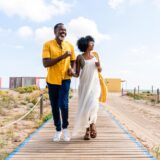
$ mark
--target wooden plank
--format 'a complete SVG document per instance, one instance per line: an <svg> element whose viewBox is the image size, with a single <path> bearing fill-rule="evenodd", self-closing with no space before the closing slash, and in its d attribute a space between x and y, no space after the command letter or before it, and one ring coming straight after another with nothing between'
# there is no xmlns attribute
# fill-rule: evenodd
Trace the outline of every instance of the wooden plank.
<svg viewBox="0 0 160 160"><path fill-rule="evenodd" d="M54 131L53 123L51 119L38 133L36 133L24 147L12 157L12 160L45 160L43 159L52 160L81 160L120 160L149 160L150 158L145 155L141 149L137 147L135 143L129 139L122 129L115 124L111 118L106 113L105 108L100 108L98 115L97 124L97 129L98 135L96 139L92 139L89 141L84 141L83 138L84 132L80 132L79 136L72 138L70 142L65 142L62 140L59 142L52 142L52 138ZM77 101L77 97L74 97L70 103L70 124L69 129L72 130L73 126L74 119L76 114Z"/></svg>

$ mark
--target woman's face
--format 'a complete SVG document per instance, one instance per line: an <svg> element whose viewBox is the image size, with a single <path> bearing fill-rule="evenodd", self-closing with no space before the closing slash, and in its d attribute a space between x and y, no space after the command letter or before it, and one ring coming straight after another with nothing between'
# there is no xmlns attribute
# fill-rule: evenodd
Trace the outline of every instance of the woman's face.
<svg viewBox="0 0 160 160"><path fill-rule="evenodd" d="M89 51L93 50L94 46L94 42L92 41L91 40L88 44L88 46L87 50L91 50Z"/></svg>

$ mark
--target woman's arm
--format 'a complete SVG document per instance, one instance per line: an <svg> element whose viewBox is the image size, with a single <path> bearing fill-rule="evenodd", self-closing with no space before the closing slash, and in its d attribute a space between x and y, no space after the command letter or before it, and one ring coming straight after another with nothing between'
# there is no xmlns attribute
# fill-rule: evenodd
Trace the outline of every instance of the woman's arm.
<svg viewBox="0 0 160 160"><path fill-rule="evenodd" d="M76 61L76 69L74 70L77 70L73 73L72 74L73 77L79 77L80 71L80 55L78 55Z"/></svg>
<svg viewBox="0 0 160 160"><path fill-rule="evenodd" d="M101 66L99 61L94 63L96 64L96 66L98 70L98 72L101 72L102 70Z"/></svg>
<svg viewBox="0 0 160 160"><path fill-rule="evenodd" d="M94 54L97 60L97 62L95 62L95 64L98 70L98 72L101 72L102 70L102 68L100 64L100 61L98 53L94 52Z"/></svg>

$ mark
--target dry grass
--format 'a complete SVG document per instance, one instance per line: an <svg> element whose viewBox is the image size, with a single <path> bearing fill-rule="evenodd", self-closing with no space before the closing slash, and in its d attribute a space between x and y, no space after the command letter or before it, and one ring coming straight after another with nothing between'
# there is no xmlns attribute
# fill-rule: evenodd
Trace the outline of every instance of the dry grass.
<svg viewBox="0 0 160 160"><path fill-rule="evenodd" d="M16 120L22 116L30 110L36 103L42 92L43 94L44 106L43 111L44 115L42 119L40 119L39 111L39 107L38 107L33 111L24 119L19 122L19 123L12 125L13 126L2 130L0 130L0 160L4 160L8 155L10 153L29 136L32 132L46 121L52 117L51 111L48 99L48 88L43 91L37 90L37 88L32 87L28 87L26 92L24 92L25 88L20 88L15 91L11 90L7 91L0 91L0 127L4 126ZM72 97L72 89L70 92L70 97Z"/></svg>
<svg viewBox="0 0 160 160"><path fill-rule="evenodd" d="M154 146L151 151L155 157L159 160L160 160L160 145L156 146Z"/></svg>
<svg viewBox="0 0 160 160"><path fill-rule="evenodd" d="M156 103L156 94L153 94L148 91L149 92L143 92L138 94L137 92L134 96L134 93L130 92L126 92L128 93L126 95L133 98L137 100L145 100L152 103Z"/></svg>
<svg viewBox="0 0 160 160"><path fill-rule="evenodd" d="M37 128L46 120L48 119L47 117L49 116L51 112L50 107L47 102L48 99L47 92L46 92L44 104L44 115L43 119L39 120L39 109L38 105L37 108L23 120L22 119L19 123L15 124L8 128L0 130L0 160L4 160L7 155L11 152L21 143ZM26 113L31 109L28 105L28 103L32 104L33 107L36 103L40 95L41 91L39 90L34 90L30 93L21 93L9 90L10 91L0 91L0 127L4 126L16 120L22 116Z"/></svg>

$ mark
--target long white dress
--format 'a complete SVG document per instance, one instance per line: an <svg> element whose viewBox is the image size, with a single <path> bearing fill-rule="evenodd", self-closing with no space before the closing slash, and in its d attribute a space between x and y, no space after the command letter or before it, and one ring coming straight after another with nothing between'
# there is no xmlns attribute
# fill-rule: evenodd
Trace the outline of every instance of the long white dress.
<svg viewBox="0 0 160 160"><path fill-rule="evenodd" d="M72 134L72 136L76 136L77 135L79 131L85 131L85 129L89 127L91 123L96 123L97 118L97 114L99 107L100 88L100 84L98 75L98 71L95 65L96 60L97 61L95 57L86 61L84 58L85 64L83 68L80 73L80 78L78 90L78 110L76 116L74 127Z"/></svg>

